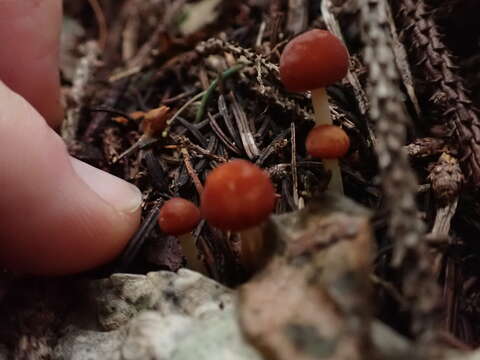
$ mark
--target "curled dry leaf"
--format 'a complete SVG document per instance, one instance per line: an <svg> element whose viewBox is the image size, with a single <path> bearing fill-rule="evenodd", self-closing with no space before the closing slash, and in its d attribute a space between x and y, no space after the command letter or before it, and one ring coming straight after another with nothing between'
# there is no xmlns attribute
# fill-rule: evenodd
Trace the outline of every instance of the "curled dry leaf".
<svg viewBox="0 0 480 360"><path fill-rule="evenodd" d="M142 122L142 128L145 136L154 137L160 135L162 131L166 129L170 108L166 106L160 106L160 107L150 110L146 113L145 112L144 118Z"/></svg>

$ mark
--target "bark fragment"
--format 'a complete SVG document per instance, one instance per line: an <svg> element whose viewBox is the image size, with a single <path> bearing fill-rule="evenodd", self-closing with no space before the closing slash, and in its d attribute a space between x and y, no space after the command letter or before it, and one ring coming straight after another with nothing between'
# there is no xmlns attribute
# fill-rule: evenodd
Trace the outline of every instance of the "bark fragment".
<svg viewBox="0 0 480 360"><path fill-rule="evenodd" d="M417 186L415 176L408 162L403 146L406 139L406 131L409 119L403 106L402 95L398 82L399 74L395 64L389 32L388 20L384 1L369 0L362 3L361 16L366 46L365 55L365 62L368 66L370 78L370 85L367 90L371 106L369 116L376 122L377 148L380 175L386 203L390 211L389 226L389 235L394 242L393 265L399 268L403 267L403 294L411 301L414 318L414 330L419 331L428 326L427 320L437 304L437 288L431 270L424 235L424 226L419 218L415 200Z"/></svg>
<svg viewBox="0 0 480 360"><path fill-rule="evenodd" d="M289 359L305 360L316 359L361 359L369 350L371 311L369 303L371 290L368 275L370 271L374 245L367 211L348 200L335 197L326 198L298 212L276 217L270 227L269 238L276 239L277 253L264 271L240 289L240 320L246 335L265 357L272 360Z"/></svg>

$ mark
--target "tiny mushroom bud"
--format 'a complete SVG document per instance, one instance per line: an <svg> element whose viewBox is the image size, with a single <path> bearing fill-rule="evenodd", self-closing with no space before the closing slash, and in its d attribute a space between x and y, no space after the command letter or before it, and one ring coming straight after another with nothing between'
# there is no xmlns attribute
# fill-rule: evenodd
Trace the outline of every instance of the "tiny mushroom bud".
<svg viewBox="0 0 480 360"><path fill-rule="evenodd" d="M199 272L206 273L205 267L203 263L199 258L197 248L190 233L197 225L201 221L200 209L193 203L183 198L175 197L165 202L165 203L160 210L158 221L161 230L167 234L177 236L181 245L189 267Z"/></svg>
<svg viewBox="0 0 480 360"><path fill-rule="evenodd" d="M141 127L143 134L138 141L121 154L115 159L115 162L130 154L139 148L141 148L155 141L155 138L157 138L167 126L167 121L169 116L170 108L166 106L161 106L157 108L152 109L140 116L140 112L136 112L138 117L137 119L142 119Z"/></svg>
<svg viewBox="0 0 480 360"><path fill-rule="evenodd" d="M282 53L280 61L280 77L285 87L290 91L300 92L310 90L314 109L316 125L332 124L327 95L325 88L330 85L342 79L348 73L349 59L348 51L345 46L339 39L329 32L324 30L314 29L298 36L289 42ZM327 160L323 161L326 169L332 172L332 177L329 187L332 191L343 192L343 186L337 159ZM340 175L336 180L336 174Z"/></svg>
<svg viewBox="0 0 480 360"><path fill-rule="evenodd" d="M257 225L266 219L273 210L275 203L275 191L268 174L251 162L244 160L233 160L214 169L207 177L201 203L202 216L211 224L223 230L240 231Z"/></svg>
<svg viewBox="0 0 480 360"><path fill-rule="evenodd" d="M272 183L267 173L249 161L243 160L233 160L214 169L207 177L201 201L201 212L203 217L212 225L226 231L240 231L241 241L241 255L243 264L248 268L256 267L261 261L265 246L262 234L261 225L274 210L275 202L275 191Z"/></svg>
<svg viewBox="0 0 480 360"><path fill-rule="evenodd" d="M312 157L326 159L335 159L343 157L348 151L350 144L350 139L343 129L334 125L321 125L312 129L307 136L306 145L307 151Z"/></svg>
<svg viewBox="0 0 480 360"><path fill-rule="evenodd" d="M199 208L193 203L185 199L176 197L165 202L160 211L158 220L161 230L167 234L176 236L185 234L193 230L199 222L201 218Z"/></svg>
<svg viewBox="0 0 480 360"><path fill-rule="evenodd" d="M343 129L334 125L320 125L313 128L309 133L306 140L306 150L309 155L315 158L320 158L324 161L333 160L343 157L347 153L350 146L350 139ZM331 172L331 177L330 184L334 184L338 185L339 180L341 183L341 176L340 169L338 166L329 169Z"/></svg>

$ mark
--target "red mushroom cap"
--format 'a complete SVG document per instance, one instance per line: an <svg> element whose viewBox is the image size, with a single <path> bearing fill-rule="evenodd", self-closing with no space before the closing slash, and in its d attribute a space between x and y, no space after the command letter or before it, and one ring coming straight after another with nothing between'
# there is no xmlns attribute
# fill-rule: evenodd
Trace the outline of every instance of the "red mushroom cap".
<svg viewBox="0 0 480 360"><path fill-rule="evenodd" d="M286 46L281 56L280 63L280 78L284 85L289 91L298 92L320 88L324 88L340 80L347 74L349 65L349 57L348 52L344 44L335 36L329 32L324 30L314 29L300 35L289 42Z"/></svg>
<svg viewBox="0 0 480 360"><path fill-rule="evenodd" d="M166 234L178 236L192 231L199 222L201 217L199 208L193 203L185 199L176 197L166 201L160 210L158 220L161 230Z"/></svg>
<svg viewBox="0 0 480 360"><path fill-rule="evenodd" d="M317 158L330 159L341 158L347 153L350 146L350 140L348 134L340 127L333 125L320 125L313 128L309 133L306 140L306 148L308 153L313 157Z"/></svg>
<svg viewBox="0 0 480 360"><path fill-rule="evenodd" d="M210 224L223 230L240 231L257 225L266 219L273 210L275 203L275 193L273 185L267 173L255 165L245 160L233 160L214 169L207 177L201 203L201 214Z"/></svg>

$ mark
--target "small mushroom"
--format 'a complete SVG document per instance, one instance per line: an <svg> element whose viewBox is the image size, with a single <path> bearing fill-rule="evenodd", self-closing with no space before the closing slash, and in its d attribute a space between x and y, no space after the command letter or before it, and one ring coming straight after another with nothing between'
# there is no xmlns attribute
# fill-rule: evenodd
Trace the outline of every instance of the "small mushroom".
<svg viewBox="0 0 480 360"><path fill-rule="evenodd" d="M201 214L210 224L222 230L239 232L241 239L241 252L242 262L246 268L251 270L257 267L261 260L265 247L261 225L268 217L274 209L276 197L274 187L267 173L257 166L247 160L233 160L214 169L207 177L201 201Z"/></svg>
<svg viewBox="0 0 480 360"><path fill-rule="evenodd" d="M161 209L158 217L158 221L161 231L169 235L177 236L187 261L187 266L192 269L202 273L207 273L205 266L199 258L198 250L190 233L197 225L201 219L200 211L198 207L192 202L182 198L174 197L165 202Z"/></svg>
<svg viewBox="0 0 480 360"><path fill-rule="evenodd" d="M325 88L342 79L347 74L349 65L349 56L346 47L336 36L325 30L315 29L297 36L287 44L281 56L280 63L280 78L287 90L294 92L301 92L310 90L314 111L316 125L327 125L332 124L330 113L327 93ZM343 193L343 184L337 159L324 159L324 167L332 173L329 190Z"/></svg>
<svg viewBox="0 0 480 360"><path fill-rule="evenodd" d="M308 133L307 140L305 143L307 149L307 153L312 157L322 159L323 161L336 160L344 156L350 147L350 139L345 131L340 127L333 125L320 125L315 127ZM338 166L334 168L330 168L332 179L330 180L330 184L338 179L341 179L340 168Z"/></svg>
<svg viewBox="0 0 480 360"><path fill-rule="evenodd" d="M166 106L161 106L157 108L152 109L145 113L143 112L133 112L133 117L130 115L133 119L142 119L141 128L143 132L142 136L131 146L117 157L113 162L116 162L132 153L138 149L148 145L155 141L156 138L164 131L167 126L167 121L169 116L170 108ZM117 116L116 121L120 120Z"/></svg>

